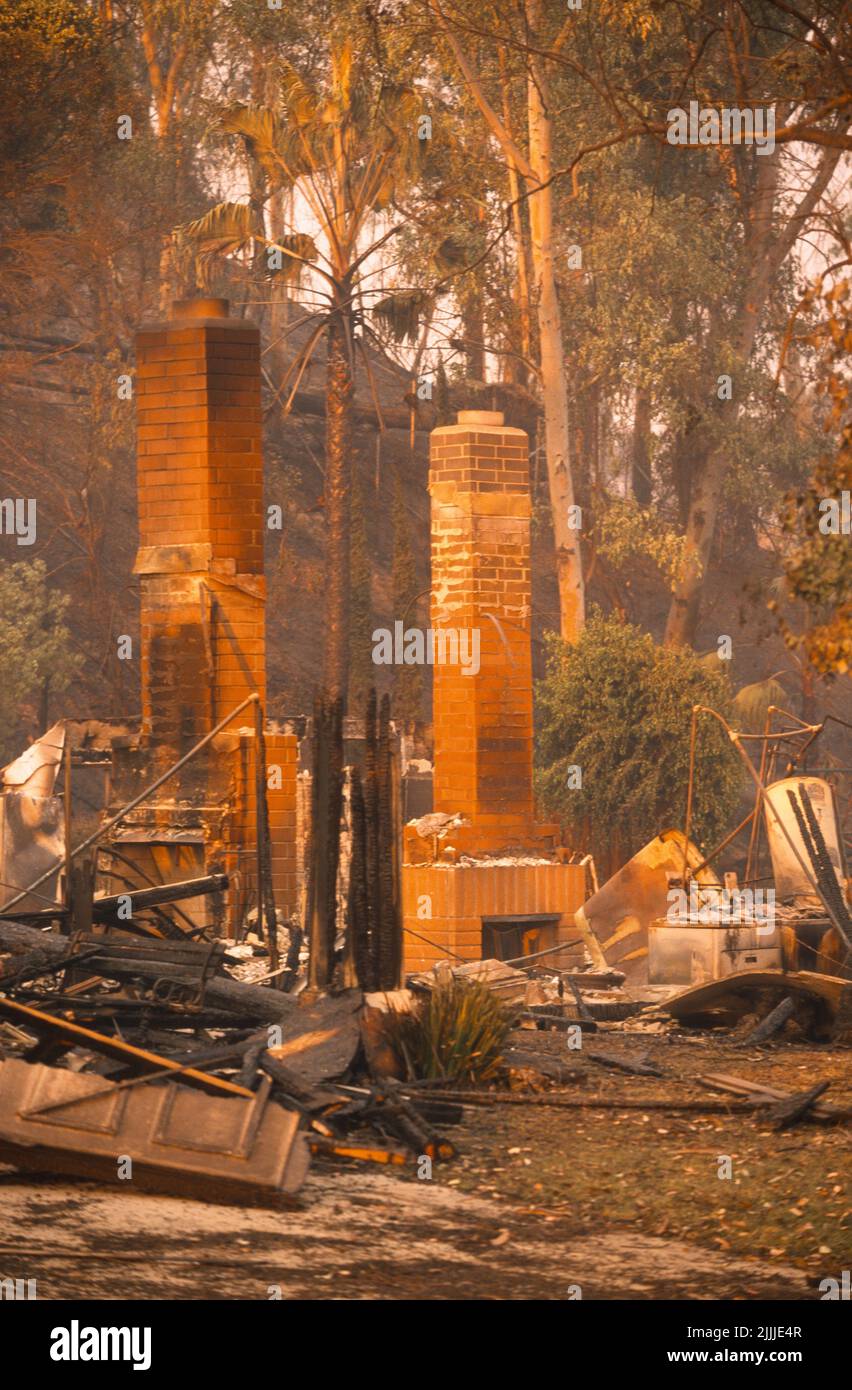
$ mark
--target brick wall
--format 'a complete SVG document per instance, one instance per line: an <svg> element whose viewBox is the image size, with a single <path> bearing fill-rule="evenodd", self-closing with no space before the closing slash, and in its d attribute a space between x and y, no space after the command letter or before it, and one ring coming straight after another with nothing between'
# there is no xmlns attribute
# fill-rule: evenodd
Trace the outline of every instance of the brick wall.
<svg viewBox="0 0 852 1390"><path fill-rule="evenodd" d="M404 970L409 971L430 969L440 959L478 960L482 954L482 918L510 919L533 913L551 913L557 920L550 926L541 928L533 949L544 949L577 936L573 915L585 900L585 869L579 865L552 863L510 865L484 862L471 865L405 865L403 872L403 918L408 931L404 937ZM583 957L579 945L574 952L567 951L557 958L562 969Z"/></svg>

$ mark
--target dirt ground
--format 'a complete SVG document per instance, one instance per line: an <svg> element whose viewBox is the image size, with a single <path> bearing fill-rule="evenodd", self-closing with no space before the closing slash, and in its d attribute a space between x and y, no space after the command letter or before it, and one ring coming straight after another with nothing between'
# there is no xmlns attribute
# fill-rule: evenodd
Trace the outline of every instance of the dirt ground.
<svg viewBox="0 0 852 1390"><path fill-rule="evenodd" d="M778 1133L761 1114L707 1114L661 1110L571 1109L497 1106L468 1112L465 1148L452 1175L447 1167L439 1176L462 1190L569 1218L572 1230L583 1235L637 1233L727 1255L782 1262L799 1270L809 1288L852 1263L852 1127L808 1123ZM708 1072L724 1072L798 1092L826 1079L832 1083L824 1099L838 1105L852 1105L852 1049L785 1043L760 1049L740 1049L727 1034L682 1032L656 1037L612 1032L589 1038L587 1048L626 1058L650 1060L666 1073L663 1078L630 1076L586 1061L575 1093L587 1100L725 1100L724 1095L697 1085L692 1078ZM557 1034L536 1034L536 1045L564 1057ZM699 1286L681 1296L701 1297Z"/></svg>
<svg viewBox="0 0 852 1390"><path fill-rule="evenodd" d="M818 1299L820 1281L852 1265L852 1128L804 1124L780 1134L755 1115L683 1113L663 1110L563 1109L505 1104L466 1110L464 1123L451 1131L460 1155L422 1181L411 1171L315 1162L297 1210L283 1212L227 1207L0 1170L0 1278L36 1278L39 1298L281 1299ZM798 1091L830 1078L829 1101L852 1105L852 1050L783 1042L762 1050L738 1050L729 1038L707 1033L658 1036L599 1033L586 1046L624 1057L646 1056L666 1072L664 1079L616 1073L565 1049L564 1035L525 1032L518 1040L579 1064L581 1075L562 1095L588 1100L724 1099L689 1080L703 1071L725 1071Z"/></svg>

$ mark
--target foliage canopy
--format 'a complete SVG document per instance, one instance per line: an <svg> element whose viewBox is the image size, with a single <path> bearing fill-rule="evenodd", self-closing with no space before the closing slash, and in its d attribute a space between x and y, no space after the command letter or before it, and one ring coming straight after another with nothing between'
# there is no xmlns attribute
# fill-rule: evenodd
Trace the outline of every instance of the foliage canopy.
<svg viewBox="0 0 852 1390"><path fill-rule="evenodd" d="M59 692L67 685L78 667L80 659L71 649L70 634L63 620L71 598L48 588L44 561L6 563L0 566L0 648L4 652L3 673L0 682L0 756L13 755L18 749L23 702L37 693L45 678L49 677L52 692Z"/></svg>

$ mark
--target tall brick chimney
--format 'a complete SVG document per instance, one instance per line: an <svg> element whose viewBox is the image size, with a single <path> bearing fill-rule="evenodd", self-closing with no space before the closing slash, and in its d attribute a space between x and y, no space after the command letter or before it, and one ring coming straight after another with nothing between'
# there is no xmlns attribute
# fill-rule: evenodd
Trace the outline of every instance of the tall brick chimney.
<svg viewBox="0 0 852 1390"><path fill-rule="evenodd" d="M405 969L424 969L440 959L516 958L576 937L572 916L585 897L585 868L567 861L557 826L537 824L534 816L530 540L531 503L528 472L528 439L524 431L506 426L499 412L463 411L455 425L438 428L432 434L430 471L432 592L431 625L435 633L433 677L434 768L434 810L454 818L446 823L428 817L405 826L402 870ZM447 630L469 633L464 657L472 655L471 633L479 633L479 664L438 660L442 632L444 653L454 651Z"/></svg>
<svg viewBox="0 0 852 1390"><path fill-rule="evenodd" d="M532 774L533 745L530 613L530 500L527 434L505 425L500 412L462 411L457 424L436 429L432 434L430 475L432 575L431 625L436 632L447 628L479 633L479 671L436 661L433 672L434 765L434 810L465 815L475 826L480 847L517 845L527 840L533 813Z"/></svg>
<svg viewBox="0 0 852 1390"><path fill-rule="evenodd" d="M265 694L265 669L260 345L257 327L229 317L227 299L202 298L176 302L169 322L141 328L137 336L139 550L134 568L141 581L143 743L175 753L184 751L253 690Z"/></svg>
<svg viewBox="0 0 852 1390"><path fill-rule="evenodd" d="M139 549L134 569L140 578L142 722L138 736L114 740L112 790L116 809L177 760L254 691L265 701L265 584L263 570L264 503L259 332L253 325L229 317L227 299L200 298L176 303L169 322L143 326L137 334L137 372ZM256 744L253 711L249 708L127 818L111 837L124 875L138 865L141 882L170 881L225 869L232 882L225 902L203 899L184 906L199 922L235 934L257 901ZM296 818L298 740L293 733L267 724L265 734L267 803L273 842L271 869L277 908L288 917L298 909Z"/></svg>

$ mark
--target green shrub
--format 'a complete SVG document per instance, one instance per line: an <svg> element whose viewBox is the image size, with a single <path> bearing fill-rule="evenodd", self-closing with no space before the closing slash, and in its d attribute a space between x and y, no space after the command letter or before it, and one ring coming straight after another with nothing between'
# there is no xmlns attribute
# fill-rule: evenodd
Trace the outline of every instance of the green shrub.
<svg viewBox="0 0 852 1390"><path fill-rule="evenodd" d="M60 694L74 677L82 662L81 654L75 652L65 620L70 598L49 587L44 560L0 562L0 650L4 656L0 679L0 761L18 755L25 723L23 707L28 699L38 699L44 679L49 676L51 695Z"/></svg>
<svg viewBox="0 0 852 1390"><path fill-rule="evenodd" d="M599 872L610 874L662 829L684 826L688 776L691 710L694 704L708 705L730 719L733 700L727 675L685 648L661 648L642 630L595 612L575 646L568 646L555 636L549 637L547 676L537 685L537 790L545 812L560 819L575 847L593 852ZM740 762L719 722L705 715L699 722L691 837L707 847L727 829L744 780ZM578 779L571 769L580 768L581 786L570 785Z"/></svg>

